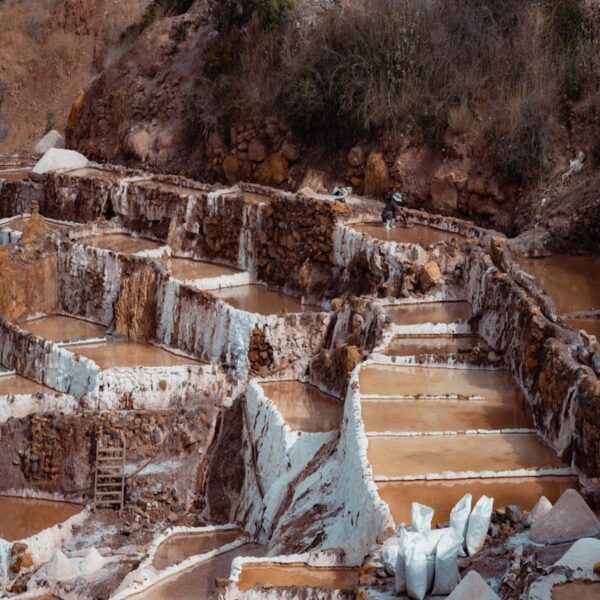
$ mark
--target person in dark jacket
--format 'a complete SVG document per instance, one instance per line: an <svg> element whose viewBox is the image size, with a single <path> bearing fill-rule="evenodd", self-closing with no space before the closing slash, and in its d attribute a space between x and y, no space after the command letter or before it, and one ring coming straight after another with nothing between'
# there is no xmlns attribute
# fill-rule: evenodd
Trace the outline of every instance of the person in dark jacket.
<svg viewBox="0 0 600 600"><path fill-rule="evenodd" d="M406 215L402 206L403 202L403 198L400 192L395 192L390 199L382 212L381 218L386 228L389 229L393 226L394 221L398 220L401 221L403 227L408 227L408 223Z"/></svg>

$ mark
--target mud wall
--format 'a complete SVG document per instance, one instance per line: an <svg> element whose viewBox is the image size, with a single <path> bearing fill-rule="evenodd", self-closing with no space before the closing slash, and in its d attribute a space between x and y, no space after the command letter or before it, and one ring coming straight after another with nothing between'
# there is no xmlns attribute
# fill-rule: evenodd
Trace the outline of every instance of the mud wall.
<svg viewBox="0 0 600 600"><path fill-rule="evenodd" d="M480 320L479 332L496 352L504 354L506 363L525 393L531 406L536 427L543 437L567 460L571 459L574 466L589 477L600 476L600 384L593 370L577 358L578 350L585 346L579 335L565 329L545 316L537 302L487 255L478 251L470 256L468 292L474 311Z"/></svg>

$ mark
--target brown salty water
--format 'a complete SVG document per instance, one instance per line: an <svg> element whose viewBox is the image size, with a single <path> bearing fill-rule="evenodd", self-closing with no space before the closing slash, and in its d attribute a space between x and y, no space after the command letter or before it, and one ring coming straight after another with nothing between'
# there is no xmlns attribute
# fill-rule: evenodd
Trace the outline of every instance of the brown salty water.
<svg viewBox="0 0 600 600"><path fill-rule="evenodd" d="M26 177L28 173L28 169L23 170L16 170L0 171L0 180L15 181L22 180Z"/></svg>
<svg viewBox="0 0 600 600"><path fill-rule="evenodd" d="M359 379L361 395L402 396L446 396L455 394L464 398L481 397L487 400L504 400L522 398L521 393L508 371L503 369L492 370L473 368L454 368L415 366L369 365L360 370Z"/></svg>
<svg viewBox="0 0 600 600"><path fill-rule="evenodd" d="M596 600L600 599L600 582L573 581L562 585L555 586L552 591L552 600Z"/></svg>
<svg viewBox="0 0 600 600"><path fill-rule="evenodd" d="M586 318L579 318L575 319L568 319L569 325L578 330L583 330L590 335L594 335L600 342L600 319Z"/></svg>
<svg viewBox="0 0 600 600"><path fill-rule="evenodd" d="M564 255L538 258L526 258L520 257L516 259L519 265L526 271L535 277L537 282L553 299L559 313L566 313L582 311L600 308L600 257L592 256L575 256Z"/></svg>
<svg viewBox="0 0 600 600"><path fill-rule="evenodd" d="M442 230L424 225L416 224L406 228L398 225L388 230L382 223L363 223L350 225L354 230L368 235L378 240L409 244L417 244L425 246L454 239L465 239L461 234Z"/></svg>
<svg viewBox="0 0 600 600"><path fill-rule="evenodd" d="M472 310L471 306L468 302L458 301L456 302L434 302L410 304L404 304L385 307L385 312L390 318L393 324L400 325L416 325L426 323L443 323L466 322L472 315Z"/></svg>
<svg viewBox="0 0 600 600"><path fill-rule="evenodd" d="M86 339L103 337L106 332L106 327L85 320L63 315L52 315L20 323L19 327L33 334L48 340L57 342L64 341L72 341Z"/></svg>
<svg viewBox="0 0 600 600"><path fill-rule="evenodd" d="M343 411L343 404L335 398L321 392L317 387L296 381L279 381L260 384L266 395L276 406L291 429L295 431L317 432L330 431L338 429Z"/></svg>
<svg viewBox="0 0 600 600"><path fill-rule="evenodd" d="M192 280L218 277L226 275L233 275L241 271L235 268L205 261L182 258L171 258L166 262L171 271L173 277L180 280Z"/></svg>
<svg viewBox="0 0 600 600"><path fill-rule="evenodd" d="M317 312L323 310L317 306L306 304L302 304L299 299L268 289L263 286L255 284L218 289L210 292L217 297L222 299L235 308L249 312L259 314L266 316L287 313Z"/></svg>
<svg viewBox="0 0 600 600"><path fill-rule="evenodd" d="M460 400L444 400L432 399L414 400L397 399L381 401L363 400L361 404L362 418L367 432L429 432L450 431L463 432L467 430L482 429L492 430L522 428L532 428L532 420L525 402L495 402Z"/></svg>
<svg viewBox="0 0 600 600"><path fill-rule="evenodd" d="M448 522L451 509L467 492L473 494L473 504L483 495L494 498L494 507L500 507L518 503L524 510L531 510L535 505L541 496L545 496L554 504L566 489L577 488L577 479L573 477L560 477L546 476L541 477L492 478L480 479L445 480L398 482L381 482L377 483L380 496L389 506L396 524L404 523L409 524L411 520L411 510L412 502L418 502L435 508L434 524Z"/></svg>
<svg viewBox="0 0 600 600"><path fill-rule="evenodd" d="M264 555L268 548L264 546L250 543L237 548L233 550L219 555L207 561L186 570L179 574L168 577L144 591L129 597L130 600L207 600L216 597L216 589L215 580L229 578L232 560L239 556L254 556L259 557Z"/></svg>
<svg viewBox="0 0 600 600"><path fill-rule="evenodd" d="M110 250L124 254L133 254L144 251L160 249L164 244L150 240L131 236L127 234L109 234L105 235L95 235L79 239L78 243L102 249Z"/></svg>
<svg viewBox="0 0 600 600"><path fill-rule="evenodd" d="M474 472L548 468L565 466L550 447L544 444L536 434L526 433L510 434L456 435L408 437L386 436L369 438L368 455L375 477L416 476L448 472Z"/></svg>
<svg viewBox="0 0 600 600"><path fill-rule="evenodd" d="M433 335L429 336L401 336L394 338L385 351L385 355L396 356L416 356L424 354L454 354L471 350L476 347L479 341L478 337L474 335Z"/></svg>
<svg viewBox="0 0 600 600"><path fill-rule="evenodd" d="M76 504L37 499L0 496L0 538L10 541L14 541L28 537L64 521L83 510L82 506Z"/></svg>
<svg viewBox="0 0 600 600"><path fill-rule="evenodd" d="M176 534L170 537L160 544L153 559L152 566L158 570L163 570L170 566L181 563L186 559L194 555L203 554L223 546L231 543L241 536L241 531L237 529L232 530L194 533L186 533Z"/></svg>
<svg viewBox="0 0 600 600"><path fill-rule="evenodd" d="M51 389L19 375L0 376L0 395L19 394L50 393L59 393Z"/></svg>
<svg viewBox="0 0 600 600"><path fill-rule="evenodd" d="M110 342L67 346L73 352L93 360L102 370L119 367L125 368L138 367L168 367L189 365L196 366L204 364L200 361L176 355L159 347L150 344L121 340Z"/></svg>
<svg viewBox="0 0 600 600"><path fill-rule="evenodd" d="M261 588L306 587L333 590L352 591L358 585L358 569L342 567L315 567L300 563L244 563L238 583L239 590L245 592L257 587Z"/></svg>
<svg viewBox="0 0 600 600"><path fill-rule="evenodd" d="M23 232L26 225L29 220L29 217L19 217L9 222L4 224L3 227L7 227L13 231ZM71 227L70 225L61 223L55 223L51 221L45 220L50 229L59 232L63 232L68 231Z"/></svg>

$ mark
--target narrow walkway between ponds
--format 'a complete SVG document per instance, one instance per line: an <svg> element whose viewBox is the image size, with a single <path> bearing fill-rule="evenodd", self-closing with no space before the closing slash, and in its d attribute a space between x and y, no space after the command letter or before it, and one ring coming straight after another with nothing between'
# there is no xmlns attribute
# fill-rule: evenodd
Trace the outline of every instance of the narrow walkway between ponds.
<svg viewBox="0 0 600 600"><path fill-rule="evenodd" d="M381 364L368 364L359 373L362 417L368 440L367 454L380 495L388 504L396 524L410 523L412 502L420 502L435 508L435 523L447 522L451 508L466 492L473 493L475 503L483 493L494 498L496 507L519 503L525 510L531 510L542 494L554 502L567 487L576 486L576 479L551 448L534 433L531 412L519 388L507 370L456 363L457 353L468 353L481 342L473 333L456 338L448 334L422 336L418 331L409 336L397 335L383 353ZM429 323L466 324L471 314L470 304L463 302L399 306L387 311L395 326L412 325L419 329L419 318L425 332ZM424 354L447 355L447 362L407 365L390 364L390 357L417 357Z"/></svg>

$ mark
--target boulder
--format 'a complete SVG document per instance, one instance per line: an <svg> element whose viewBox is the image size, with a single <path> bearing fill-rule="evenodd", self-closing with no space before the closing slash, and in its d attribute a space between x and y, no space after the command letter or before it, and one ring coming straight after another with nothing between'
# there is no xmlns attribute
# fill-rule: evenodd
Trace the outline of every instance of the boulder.
<svg viewBox="0 0 600 600"><path fill-rule="evenodd" d="M33 149L33 155L42 155L46 153L49 149L54 148L65 149L65 139L59 132L55 130L51 130L39 140Z"/></svg>
<svg viewBox="0 0 600 600"><path fill-rule="evenodd" d="M268 156L258 167L256 173L256 177L258 182L264 185L273 186L278 186L283 184L287 181L289 172L289 165L288 160L281 152L277 152Z"/></svg>
<svg viewBox="0 0 600 600"><path fill-rule="evenodd" d="M350 165L354 167L359 167L363 165L365 161L365 157L363 148L358 145L352 148L349 153L347 158Z"/></svg>
<svg viewBox="0 0 600 600"><path fill-rule="evenodd" d="M52 148L48 150L36 164L32 170L33 174L42 174L53 171L70 170L83 168L88 165L88 161L86 157L76 151L63 149Z"/></svg>
<svg viewBox="0 0 600 600"><path fill-rule="evenodd" d="M570 489L565 492L546 515L533 524L530 533L531 540L537 543L550 544L557 544L572 541L586 537L594 537L600 534L600 522L581 496L576 490Z"/></svg>
<svg viewBox="0 0 600 600"><path fill-rule="evenodd" d="M446 175L434 177L431 182L431 191L432 205L435 210L446 212L451 212L456 210L458 206L458 189L450 173Z"/></svg>
<svg viewBox="0 0 600 600"><path fill-rule="evenodd" d="M447 598L447 600L501 600L498 596L483 579L477 572L473 571L469 571L452 593Z"/></svg>
<svg viewBox="0 0 600 600"><path fill-rule="evenodd" d="M381 153L372 153L368 156L365 172L365 195L373 197L382 197L386 196L391 186L391 182L387 166Z"/></svg>
<svg viewBox="0 0 600 600"><path fill-rule="evenodd" d="M325 181L326 177L324 173L314 169L308 168L300 185L299 190L309 188L313 192L326 194L328 190Z"/></svg>
<svg viewBox="0 0 600 600"><path fill-rule="evenodd" d="M135 159L142 162L146 161L151 151L153 142L152 138L146 129L142 128L137 128L129 132L124 141L124 151Z"/></svg>
<svg viewBox="0 0 600 600"><path fill-rule="evenodd" d="M253 162L262 162L266 157L266 149L263 143L259 140L255 138L250 143L248 147L248 159Z"/></svg>
<svg viewBox="0 0 600 600"><path fill-rule="evenodd" d="M241 180L242 177L243 167L242 161L233 155L228 155L223 162L223 169L226 179L229 184L234 184Z"/></svg>
<svg viewBox="0 0 600 600"><path fill-rule="evenodd" d="M281 147L281 151L284 155L290 162L294 162L300 159L300 152L298 148L294 145L287 141L285 141Z"/></svg>
<svg viewBox="0 0 600 600"><path fill-rule="evenodd" d="M543 518L552 508L552 503L543 495L538 501L532 510L530 516L531 523L533 524L537 522Z"/></svg>
<svg viewBox="0 0 600 600"><path fill-rule="evenodd" d="M427 291L439 284L443 277L439 266L436 261L429 261L424 266L420 276L420 286L423 291Z"/></svg>

